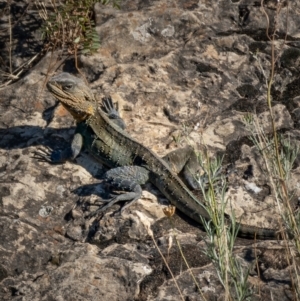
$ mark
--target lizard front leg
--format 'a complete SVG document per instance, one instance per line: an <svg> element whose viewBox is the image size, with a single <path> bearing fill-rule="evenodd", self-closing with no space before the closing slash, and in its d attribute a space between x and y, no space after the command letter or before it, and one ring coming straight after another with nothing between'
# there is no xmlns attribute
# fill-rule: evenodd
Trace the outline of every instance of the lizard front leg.
<svg viewBox="0 0 300 301"><path fill-rule="evenodd" d="M115 105L113 102L110 96L102 99L102 104L101 109L108 115L109 119L122 129L124 130L126 127L124 120L120 116L117 103Z"/></svg>
<svg viewBox="0 0 300 301"><path fill-rule="evenodd" d="M55 164L63 163L67 161L68 160L74 160L79 154L82 148L83 144L83 138L81 134L77 133L76 133L73 138L71 145L66 148L63 150L49 150L51 149L44 150L40 150L35 152L35 156L39 159L42 159L50 163Z"/></svg>

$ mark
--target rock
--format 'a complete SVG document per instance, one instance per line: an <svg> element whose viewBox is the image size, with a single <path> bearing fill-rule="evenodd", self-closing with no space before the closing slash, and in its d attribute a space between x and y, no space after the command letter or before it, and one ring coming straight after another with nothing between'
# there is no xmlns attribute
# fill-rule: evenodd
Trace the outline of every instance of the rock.
<svg viewBox="0 0 300 301"><path fill-rule="evenodd" d="M19 80L1 89L0 124L0 227L0 300L182 300L172 277L155 245L156 243L170 267L185 299L202 300L191 277L192 270L206 300L224 300L224 291L211 260L204 253L208 246L206 234L195 223L176 211L169 221L161 210L168 202L153 186L147 184L141 200L120 213L121 204L113 205L105 214L89 219L86 215L111 197L100 179L107 169L84 152L74 161L55 166L38 160L33 153L48 147L56 149L67 147L74 133L75 121L62 106L56 106L56 101L45 88L48 77L53 75L52 62L59 59L59 52L46 55ZM233 168L226 193L229 198L226 211L230 215L233 209L237 219L254 226L275 227L279 215L271 184L265 172L264 160L249 138L250 131L245 125L245 117L255 113L264 134L271 135L270 115L266 101L267 90L266 81L269 77L271 45L266 35L266 18L257 1L183 1L171 2L164 0L156 1L122 0L120 11L96 3L95 8L96 29L102 45L94 56L78 55L78 64L98 99L108 95L120 104L120 109L130 135L161 156L178 147L191 143L198 151L207 148L212 157L224 154L224 166L231 164ZM277 128L284 137L289 137L294 149L299 145L299 27L298 4L286 6L286 1L280 1L283 7L278 17L274 8L278 1L266 1L265 8L271 22L277 20L276 50L283 50L276 64L272 95L272 110ZM290 277L291 267L286 259L284 242L254 241L237 238L235 253L245 269L250 268L249 285L261 295L252 294L253 300L268 300L272 294L274 300L289 300L294 291ZM295 192L293 204L298 202L299 156L295 160L287 188ZM64 61L57 72L75 70L73 60ZM289 9L287 42L284 43L286 28L285 12ZM25 59L20 53L12 65L17 66ZM177 240L190 267L189 271L178 248ZM39 13L33 8L35 17Z"/></svg>

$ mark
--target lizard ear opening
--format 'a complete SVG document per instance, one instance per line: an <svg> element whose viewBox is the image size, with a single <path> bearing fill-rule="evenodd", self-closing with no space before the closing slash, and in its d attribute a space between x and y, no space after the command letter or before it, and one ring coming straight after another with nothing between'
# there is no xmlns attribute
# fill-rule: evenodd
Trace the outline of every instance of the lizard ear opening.
<svg viewBox="0 0 300 301"><path fill-rule="evenodd" d="M84 95L85 101L90 102L95 102L95 98L93 94L88 95L90 94L87 95L87 94Z"/></svg>

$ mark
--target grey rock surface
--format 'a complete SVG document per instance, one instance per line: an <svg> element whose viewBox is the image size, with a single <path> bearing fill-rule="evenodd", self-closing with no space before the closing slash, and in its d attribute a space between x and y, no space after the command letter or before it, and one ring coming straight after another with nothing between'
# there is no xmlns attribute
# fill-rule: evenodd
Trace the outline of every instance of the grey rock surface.
<svg viewBox="0 0 300 301"><path fill-rule="evenodd" d="M224 300L224 293L213 266L203 252L206 248L204 232L185 216L179 214L172 217L174 230L161 209L168 203L151 185L146 185L142 199L122 213L118 212L120 205L115 205L101 217L92 219L85 218L86 211L97 209L96 202L109 199L108 190L101 183L101 176L106 169L86 153L82 153L76 161L58 165L49 165L34 158L34 152L42 147L63 148L70 142L75 126L73 119L50 95L45 88L49 66L59 60L58 54L48 54L21 79L0 91L0 226L0 300L142 300L182 300L151 238L150 225L156 241L166 257L186 300L204 300L196 289L172 236L176 236L207 300ZM249 134L242 121L248 112L257 114L261 125L266 133L271 133L270 120L266 102L266 80L269 76L271 47L266 35L266 18L256 1L164 1L125 0L119 10L96 4L95 11L97 31L101 39L101 48L91 57L79 56L79 66L98 98L109 95L120 104L122 116L131 135L161 156L173 149L190 143L200 150L207 146L212 156L224 155L224 164L235 163L239 177L231 182L227 193L237 218L242 218L245 223L271 228L278 218L269 182L262 169L263 161L248 138ZM295 144L299 142L300 91L299 87L300 29L299 6L296 0L290 8L284 7L277 21L279 27L276 48L282 54L277 62L272 95L277 128ZM269 300L271 294L275 300L293 300L293 290L290 275L291 268L284 255L284 243L275 241L255 242L238 238L235 251L244 265L252 268L248 283L253 287L253 300ZM290 182L291 187L299 197L299 167L296 161ZM275 16L274 1L266 1L266 10L272 23ZM253 166L253 178L246 180L242 178L249 165ZM282 48L286 28L284 14L288 8L289 12L286 42ZM66 61L56 72L69 71L70 62ZM246 5L250 15L241 14L241 4Z"/></svg>

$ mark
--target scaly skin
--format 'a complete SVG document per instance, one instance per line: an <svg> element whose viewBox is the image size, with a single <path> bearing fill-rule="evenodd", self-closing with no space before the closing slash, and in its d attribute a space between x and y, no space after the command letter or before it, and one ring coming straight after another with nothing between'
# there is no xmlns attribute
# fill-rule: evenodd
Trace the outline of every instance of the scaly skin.
<svg viewBox="0 0 300 301"><path fill-rule="evenodd" d="M81 80L67 73L63 73L50 79L47 85L49 90L73 116L77 123L77 128L76 133L80 134L79 139L88 150L97 158L106 165L111 168L126 166L139 166L142 173L148 177L150 181L155 185L176 208L197 222L202 224L201 217L210 221L210 217L204 205L192 192L169 166L164 160L159 157L152 151L135 140L117 124L110 119L104 111L97 109L97 105L93 94L89 87ZM276 239L280 238L279 231L273 229L256 227L238 223L239 228L238 233L240 237L264 239ZM72 157L76 157L80 151L81 147L76 144L74 148Z"/></svg>

